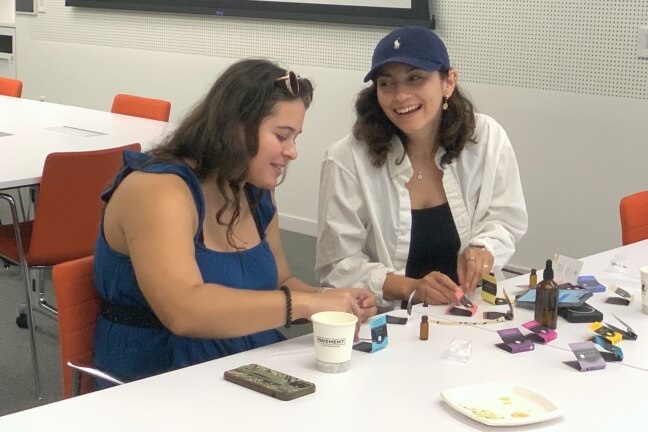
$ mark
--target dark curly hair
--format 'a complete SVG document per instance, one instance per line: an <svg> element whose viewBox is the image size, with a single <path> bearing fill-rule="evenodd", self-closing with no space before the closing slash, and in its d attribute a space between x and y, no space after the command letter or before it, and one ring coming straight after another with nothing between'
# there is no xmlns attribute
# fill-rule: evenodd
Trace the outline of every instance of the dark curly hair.
<svg viewBox="0 0 648 432"><path fill-rule="evenodd" d="M407 147L407 136L391 122L380 107L377 97L377 88L375 80L372 85L364 89L359 93L355 106L357 118L353 128L353 133L356 139L368 145L372 164L377 167L384 165L387 156L392 146L391 140L396 134ZM450 163L460 154L468 141L475 143L474 133L475 125L475 118L473 105L461 92L457 85L448 102L448 109L442 112L440 127L437 136L437 144L447 150L441 160L442 165ZM449 69L443 69L439 71L442 79L447 79Z"/></svg>
<svg viewBox="0 0 648 432"><path fill-rule="evenodd" d="M149 152L154 160L181 163L188 160L193 163L192 170L201 181L213 179L226 202L216 212L217 223L227 226L227 240L232 247L236 247L233 237L233 227L240 218L240 195L248 173L250 160L259 152L258 133L261 121L271 114L276 104L285 101L301 100L307 109L311 104L314 89L309 79L299 78L299 90L294 94L289 90L285 80L278 79L288 74L286 70L269 61L260 59L246 59L232 65L220 75L207 94L163 143ZM222 220L229 209L231 213L229 220Z"/></svg>

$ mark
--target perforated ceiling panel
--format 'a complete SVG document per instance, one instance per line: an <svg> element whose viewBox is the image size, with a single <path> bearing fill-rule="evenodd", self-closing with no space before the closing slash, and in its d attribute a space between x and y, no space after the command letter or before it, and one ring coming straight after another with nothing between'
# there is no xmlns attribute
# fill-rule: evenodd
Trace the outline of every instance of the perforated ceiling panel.
<svg viewBox="0 0 648 432"><path fill-rule="evenodd" d="M453 64L460 72L463 81L468 82L641 99L648 99L648 61L636 56L637 32L640 25L648 25L648 0L432 0L432 11L436 15L437 30L447 44ZM388 28L299 22L157 13L66 8L63 0L47 0L47 12L30 21L29 34L32 39L214 56L236 59L253 56L277 59L288 65L306 64L318 67L366 71L374 44Z"/></svg>
<svg viewBox="0 0 648 432"><path fill-rule="evenodd" d="M452 61L460 71L464 81L609 96L648 99L648 60L637 58L637 43L638 27L648 24L648 0L453 0L437 2L437 28L449 47Z"/></svg>

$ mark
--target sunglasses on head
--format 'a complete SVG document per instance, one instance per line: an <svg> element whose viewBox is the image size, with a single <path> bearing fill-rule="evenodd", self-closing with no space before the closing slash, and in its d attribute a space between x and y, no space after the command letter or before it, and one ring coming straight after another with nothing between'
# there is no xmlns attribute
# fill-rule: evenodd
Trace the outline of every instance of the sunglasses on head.
<svg viewBox="0 0 648 432"><path fill-rule="evenodd" d="M300 90L299 81L300 77L292 71L287 71L285 75L280 77L275 80L275 82L283 81L289 93L293 96L298 95Z"/></svg>

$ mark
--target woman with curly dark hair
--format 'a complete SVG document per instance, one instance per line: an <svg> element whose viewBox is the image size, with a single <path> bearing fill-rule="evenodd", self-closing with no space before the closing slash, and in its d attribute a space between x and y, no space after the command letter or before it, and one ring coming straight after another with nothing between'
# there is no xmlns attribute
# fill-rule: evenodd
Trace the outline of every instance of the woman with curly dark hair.
<svg viewBox="0 0 648 432"><path fill-rule="evenodd" d="M462 94L457 84L459 74L451 67L445 45L435 33L423 27L401 27L386 35L374 49L371 68L365 79L373 84L360 92L356 104L357 119L351 134L329 148L323 161L319 203L316 273L322 285L368 287L383 301L407 299L413 291L418 302L455 303L458 288L472 295L482 273L501 269L514 253L516 243L526 232L528 220L515 154L504 129L492 118L474 112L472 103Z"/></svg>
<svg viewBox="0 0 648 432"><path fill-rule="evenodd" d="M296 140L301 132L305 113L312 100L311 82L266 60L249 59L234 63L219 77L205 97L179 125L164 144L148 153L125 152L125 166L103 197L106 206L94 254L94 281L103 302L102 312L97 321L94 349L94 362L100 369L128 381L269 344L284 339L275 328L290 325L292 320L308 318L315 312L334 310L355 313L362 321L375 312L375 296L366 289L323 290L308 285L291 275L282 249L273 191L287 164L297 157Z"/></svg>

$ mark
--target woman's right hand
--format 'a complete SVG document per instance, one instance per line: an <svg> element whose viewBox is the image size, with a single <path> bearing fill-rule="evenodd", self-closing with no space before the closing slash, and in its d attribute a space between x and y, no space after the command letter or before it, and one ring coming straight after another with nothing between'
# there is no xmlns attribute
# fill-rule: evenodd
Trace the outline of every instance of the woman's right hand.
<svg viewBox="0 0 648 432"><path fill-rule="evenodd" d="M313 294L312 300L313 304L311 308L312 314L324 311L338 311L351 313L357 316L360 323L363 318L362 310L356 297L349 290L343 289L330 289L321 293Z"/></svg>
<svg viewBox="0 0 648 432"><path fill-rule="evenodd" d="M454 304L457 302L456 291L460 289L447 275L437 271L433 271L417 281L415 285L416 292L414 300L419 303L438 304Z"/></svg>

